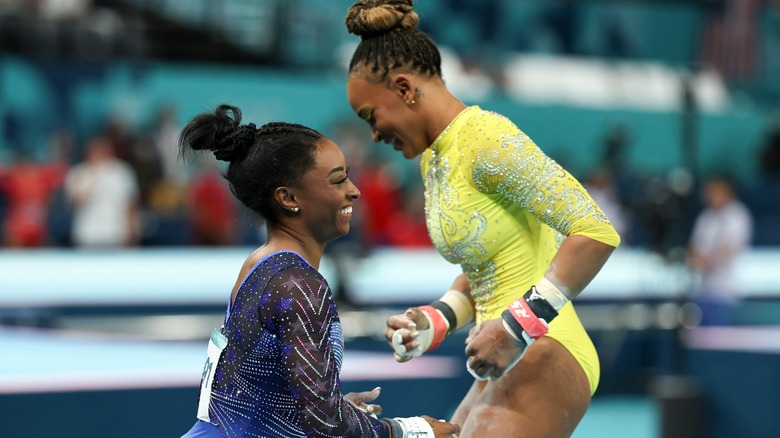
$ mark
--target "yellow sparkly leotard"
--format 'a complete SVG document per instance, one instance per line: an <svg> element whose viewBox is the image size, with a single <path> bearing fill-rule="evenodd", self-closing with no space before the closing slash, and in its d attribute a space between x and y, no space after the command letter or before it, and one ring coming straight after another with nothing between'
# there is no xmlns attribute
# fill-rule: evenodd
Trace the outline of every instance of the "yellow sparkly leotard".
<svg viewBox="0 0 780 438"><path fill-rule="evenodd" d="M509 303L521 296L542 277L566 235L583 235L615 247L619 245L620 239L610 222L577 180L540 150L519 128L504 116L473 106L461 112L422 155L421 168L425 186L426 219L429 232L436 249L449 261L461 266L471 285L471 293L476 303L476 322L498 318ZM599 361L594 345L585 331L571 303L567 303L550 325L548 336L558 341L574 356L588 376L592 393L596 390L599 377Z"/></svg>

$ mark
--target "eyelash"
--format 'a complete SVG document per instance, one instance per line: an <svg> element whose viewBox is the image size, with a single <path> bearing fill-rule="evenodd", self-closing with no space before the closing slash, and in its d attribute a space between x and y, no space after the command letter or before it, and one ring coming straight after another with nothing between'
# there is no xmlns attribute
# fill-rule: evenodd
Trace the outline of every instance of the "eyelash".
<svg viewBox="0 0 780 438"><path fill-rule="evenodd" d="M347 169L346 174L346 176L342 179L336 182L337 185L343 185L349 178L349 169Z"/></svg>

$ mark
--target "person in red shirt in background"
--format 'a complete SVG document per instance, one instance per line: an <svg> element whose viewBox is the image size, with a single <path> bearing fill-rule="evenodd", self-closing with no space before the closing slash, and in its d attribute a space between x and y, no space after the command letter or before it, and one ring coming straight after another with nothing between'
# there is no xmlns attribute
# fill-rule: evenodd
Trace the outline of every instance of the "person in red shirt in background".
<svg viewBox="0 0 780 438"><path fill-rule="evenodd" d="M389 245L395 247L412 249L417 248L432 248L433 246L428 233L425 217L423 191L413 186L403 197L403 205L401 209L395 211L388 217L386 229Z"/></svg>
<svg viewBox="0 0 780 438"><path fill-rule="evenodd" d="M22 248L40 247L47 243L48 221L51 196L55 190L62 186L65 171L56 165L43 165L35 162L29 155L22 153L17 153L13 164L5 169L0 168L0 191L6 199L7 213L3 226L3 240L5 245L9 247Z"/></svg>
<svg viewBox="0 0 780 438"><path fill-rule="evenodd" d="M392 218L401 210L402 200L402 194L396 178L390 166L375 160L367 162L365 168L359 171L356 179L361 184L365 207L360 211L363 215L362 226L362 238L367 247L388 246L392 244L390 235L396 225L392 222Z"/></svg>
<svg viewBox="0 0 780 438"><path fill-rule="evenodd" d="M206 161L207 157L200 157L199 168L188 183L186 191L190 233L193 244L201 246L221 246L234 244L237 236L236 229L238 224L236 206L229 188L225 180L215 170L217 164Z"/></svg>

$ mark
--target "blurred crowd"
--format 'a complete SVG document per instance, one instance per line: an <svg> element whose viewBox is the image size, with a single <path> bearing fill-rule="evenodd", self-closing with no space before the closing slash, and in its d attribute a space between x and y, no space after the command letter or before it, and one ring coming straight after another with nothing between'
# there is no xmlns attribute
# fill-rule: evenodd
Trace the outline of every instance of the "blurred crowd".
<svg viewBox="0 0 780 438"><path fill-rule="evenodd" d="M3 143L12 149L0 164L0 245L4 247L115 247L256 244L263 241L263 227L233 200L219 172L222 165L206 154L186 163L177 160L177 107L163 104L152 122L137 127L111 117L86 133L59 127L51 131L45 153L21 143L12 118L4 114ZM566 56L608 59L640 59L647 55L637 11L644 11L642 2L610 5L605 11L578 1L530 2L524 6L503 0L491 0L475 4L459 0L419 4L426 17L420 25L462 60L463 77L447 73L455 88L462 79L464 93L502 84L490 71L488 57L502 53L554 53ZM698 175L694 169L670 169L666 174L640 175L625 168L632 134L626 126L616 125L604 133L597 164L588 174L576 175L614 223L626 246L641 247L668 254L687 246L698 213L706 208L700 191L708 175ZM377 247L429 247L417 163L404 161L371 144L366 127L353 120L334 123L326 133L343 147L351 166L351 176L364 195L356 207L353 232L337 245L351 245L362 251ZM127 33L136 28L121 8L165 5L165 1L72 0L0 1L0 39L8 48L33 58L46 55L44 49L86 60L104 50L100 57L131 53L116 48L132 40L143 46L145 38L129 38ZM754 31L764 5L756 0L718 0L699 3L705 15L693 62L715 66L730 84L756 76L760 60ZM754 217L756 233L751 245L780 245L780 154L780 121L766 134L757 160L762 173L751 181L733 180L734 192ZM62 126L68 126L68 87L75 88L79 71L54 67L56 96ZM505 15L508 11L534 20L508 29ZM343 20L330 20L344 38ZM587 21L599 31L591 36L584 27ZM583 16L599 11L598 20L585 20ZM340 17L344 8L334 5Z"/></svg>
<svg viewBox="0 0 780 438"><path fill-rule="evenodd" d="M133 130L112 118L79 144L67 129L52 132L48 154L35 154L20 144L13 147L12 162L0 166L0 220L3 248L65 247L211 246L252 245L263 242L263 226L247 211L235 203L221 174L222 164L206 153L185 161L179 160L177 145L179 130L175 107L162 104L151 124ZM604 134L598 166L587 175L577 175L620 232L624 245L645 248L666 254L686 246L697 215L707 207L701 188L710 176L699 177L683 169L675 169L664 175L639 175L626 169L625 160L631 145L631 134L625 126L617 125ZM326 133L342 147L350 167L350 176L364 194L357 204L352 233L337 244L365 251L378 247L431 247L424 219L424 208L418 164L395 157L389 148L372 144L367 128L358 119L335 122ZM735 195L755 217L757 232L753 244L780 245L780 235L775 224L780 214L780 123L766 134L759 161L762 174L753 181L732 180Z"/></svg>
<svg viewBox="0 0 780 438"><path fill-rule="evenodd" d="M165 245L228 245L240 243L241 221L237 220L238 212L213 160L206 156L189 163L178 162L177 139L179 131L173 107L163 106L151 126L144 126L133 132L118 120L109 120L79 145L71 131L59 130L52 134L49 153L44 156L16 143L12 163L0 168L0 218L3 224L3 245L9 247L123 247ZM14 145L14 138L6 140Z"/></svg>

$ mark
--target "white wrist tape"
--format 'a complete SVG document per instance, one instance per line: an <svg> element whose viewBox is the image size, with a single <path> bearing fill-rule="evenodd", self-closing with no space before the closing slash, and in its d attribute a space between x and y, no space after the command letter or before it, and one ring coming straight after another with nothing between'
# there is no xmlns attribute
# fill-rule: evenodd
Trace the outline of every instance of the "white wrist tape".
<svg viewBox="0 0 780 438"><path fill-rule="evenodd" d="M420 349L421 353L427 351L431 345L433 340L434 332L434 324L430 315L426 312L422 312L426 319L428 323L428 329L422 330L418 330L418 335L417 340L420 345L414 350ZM446 320L437 309L437 316L446 322Z"/></svg>
<svg viewBox="0 0 780 438"><path fill-rule="evenodd" d="M395 332L391 340L393 350L400 359L405 360L420 356L431 348L436 334L433 318L435 318L447 328L438 334L444 337L444 331L448 333L469 323L474 319L474 311L473 306L467 296L463 293L455 289L451 289L446 291L442 297L438 300L450 307L455 315L456 323L457 327L450 327L450 323L441 311L437 309L433 309L428 306L423 306L423 314L427 320L429 328L424 330L417 330L417 341L419 346L411 351L407 351L403 341L403 337L412 332L407 329L400 329ZM434 316L428 312L435 312ZM438 338L439 343L443 340Z"/></svg>
<svg viewBox="0 0 780 438"><path fill-rule="evenodd" d="M401 426L404 432L403 438L435 438L435 435L431 426L426 420L421 417L411 417L407 418L394 418Z"/></svg>
<svg viewBox="0 0 780 438"><path fill-rule="evenodd" d="M418 335L417 340L419 346L409 351L407 351L403 341L403 336L412 333L409 329L402 328L395 331L392 338L392 346L395 353L403 359L407 360L411 358L418 357L423 354L432 343L433 333L433 329L431 328L424 330L417 330Z"/></svg>
<svg viewBox="0 0 780 438"><path fill-rule="evenodd" d="M463 293L454 289L450 289L438 300L450 306L456 317L456 326L453 330L464 326L472 321L474 317L474 308L467 296Z"/></svg>
<svg viewBox="0 0 780 438"><path fill-rule="evenodd" d="M569 300L566 295L562 292L549 280L545 277L544 277L535 284L536 290L555 310L559 312Z"/></svg>

